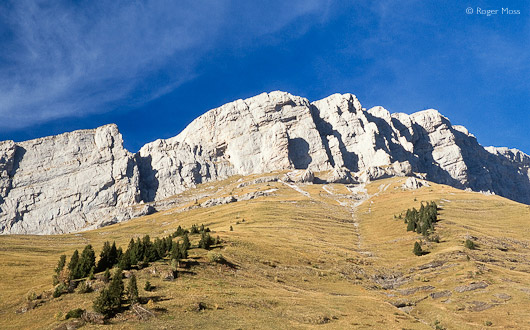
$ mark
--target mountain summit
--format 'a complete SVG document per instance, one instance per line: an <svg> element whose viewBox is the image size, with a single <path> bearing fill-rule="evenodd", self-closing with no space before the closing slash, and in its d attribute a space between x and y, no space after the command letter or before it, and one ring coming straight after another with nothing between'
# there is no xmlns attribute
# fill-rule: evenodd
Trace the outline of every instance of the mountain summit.
<svg viewBox="0 0 530 330"><path fill-rule="evenodd" d="M115 125L106 125L93 130L83 130L17 143L10 141L0 141L0 232L4 234L51 234L83 230L121 221L153 211L150 206L141 204L161 200L201 183L239 175L305 168L312 172L327 172L326 180L356 183L391 176L413 176L458 188L497 194L530 205L530 157L517 149L484 147L462 126L452 125L448 119L435 110L425 110L412 114L392 113L381 107L364 109L353 94L335 94L315 102L282 91L261 94L245 100L238 100L209 111L196 119L176 137L147 143L135 155L124 149L121 135Z"/></svg>

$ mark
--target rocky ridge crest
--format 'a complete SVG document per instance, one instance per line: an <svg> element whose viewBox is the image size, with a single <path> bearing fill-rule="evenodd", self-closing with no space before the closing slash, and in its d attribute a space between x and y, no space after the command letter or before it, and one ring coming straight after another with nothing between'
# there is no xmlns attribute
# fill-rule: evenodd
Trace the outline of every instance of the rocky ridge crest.
<svg viewBox="0 0 530 330"><path fill-rule="evenodd" d="M151 212L152 208L137 205L162 200L204 182L223 179L233 175L245 175L283 170L307 169L306 178L325 170L324 181L347 183L363 182L389 176L411 176L464 189L487 191L530 205L530 157L516 149L484 147L462 126L453 125L436 110L424 110L413 114L391 113L380 106L365 110L353 94L335 94L315 102L283 92L270 92L244 100L238 100L209 111L196 119L176 137L147 143L135 155L124 149L121 135L115 125L106 125L93 130L83 130L22 142L0 141L0 233L54 234L94 228Z"/></svg>

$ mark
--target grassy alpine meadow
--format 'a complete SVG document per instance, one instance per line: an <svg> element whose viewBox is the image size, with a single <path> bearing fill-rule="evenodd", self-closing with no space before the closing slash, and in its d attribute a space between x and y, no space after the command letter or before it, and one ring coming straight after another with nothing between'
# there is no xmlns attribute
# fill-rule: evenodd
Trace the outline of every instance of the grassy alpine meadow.
<svg viewBox="0 0 530 330"><path fill-rule="evenodd" d="M177 207L96 230L53 236L0 236L0 329L51 329L83 326L83 328L150 329L306 329L311 328L334 329L430 329L530 328L530 311L527 307L530 295L530 207L503 198L464 191L433 183L415 190L401 188L405 178L393 178L375 181L366 185L322 184L288 184L276 181L258 180L259 174L204 184L174 197ZM66 317L69 311L79 308L92 313L94 301L106 284L101 281L102 272L96 273L93 292L81 293L77 289L54 298L52 278L60 256L65 253L67 264L74 250L81 252L87 244L93 245L97 260L105 241L114 242L125 251L130 240L149 235L152 240L170 235L180 227L188 229L195 224L207 226L212 237L221 239L208 250L198 247L200 234L189 234L191 245L188 256L177 265L174 279L165 276L173 267L168 257L125 272L125 277L136 275L142 312L134 311L123 295L123 308L107 319L103 325ZM406 211L432 201L438 206L437 220L427 236L408 230L403 218ZM262 191L262 196L212 207L197 207L202 203L218 197L239 196ZM417 241L424 252L418 257L412 252ZM474 243L473 250L465 246L466 239ZM147 281L153 286L152 290L144 290ZM129 278L123 279L126 288Z"/></svg>

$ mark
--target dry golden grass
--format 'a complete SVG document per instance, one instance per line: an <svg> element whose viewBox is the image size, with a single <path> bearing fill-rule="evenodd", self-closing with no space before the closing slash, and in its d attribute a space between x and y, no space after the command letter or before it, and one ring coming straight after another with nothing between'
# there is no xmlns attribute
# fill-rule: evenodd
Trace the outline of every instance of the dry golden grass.
<svg viewBox="0 0 530 330"><path fill-rule="evenodd" d="M204 250L192 249L189 256L198 263L173 281L164 281L145 270L137 271L141 297L152 297L158 310L157 317L144 321L135 320L125 313L110 321L109 327L121 329L225 328L232 329L331 328L429 329L438 324L449 329L485 328L488 321L496 328L530 328L530 312L527 307L530 291L530 208L499 197L462 191L436 184L407 192L400 188L403 177L375 181L366 187L368 195L351 193L346 185L298 185L309 197L279 182L254 184L238 188L240 180L250 181L258 175L202 185L179 196L180 208L203 202L213 197L239 195L258 190L279 189L270 196L207 208L198 208L183 212L173 209L97 230L59 236L0 236L0 328L54 328L66 322L59 315L78 307L90 310L97 292L86 294L71 293L49 301L21 315L14 312L25 304L27 293L52 290L51 277L59 256L92 243L98 254L105 240L113 241L125 248L130 238L147 234L153 238L171 233L180 225L184 227L203 223L224 241L222 248L217 250L229 261L238 266L234 269L209 262ZM424 242L423 246L429 253L419 258L412 254L413 242L423 240L420 236L406 231L406 225L394 216L412 207L418 207L422 201L435 200L441 206L440 219L435 232L440 235L441 243ZM455 291L456 287L482 281L488 284L486 288L462 292ZM466 236L472 236L478 244L478 250L466 250L463 245ZM446 290L451 292L451 296L434 299L428 294ZM152 292L145 292L142 287L147 279L157 288ZM194 309L200 301L209 308L199 312ZM165 268L164 261L150 267ZM412 305L399 309L392 305ZM419 268L430 263L436 266Z"/></svg>

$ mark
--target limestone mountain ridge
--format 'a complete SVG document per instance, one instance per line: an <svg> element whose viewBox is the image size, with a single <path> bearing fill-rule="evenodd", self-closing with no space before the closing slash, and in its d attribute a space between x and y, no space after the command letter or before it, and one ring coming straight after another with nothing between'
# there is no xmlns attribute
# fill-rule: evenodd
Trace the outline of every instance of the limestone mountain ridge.
<svg viewBox="0 0 530 330"><path fill-rule="evenodd" d="M175 137L146 144L135 154L126 150L117 126L112 124L89 130L82 130L22 142L0 141L0 234L56 234L95 228L152 212L151 202L160 201L202 183L234 176L298 169L313 173L326 173L314 179L331 182L359 183L390 176L412 176L462 189L492 193L530 205L530 157L517 149L482 147L464 127L454 125L436 110L424 110L412 114L392 113L381 107L365 109L353 94L335 94L315 102L283 92L276 91L229 103L207 112L196 119Z"/></svg>

